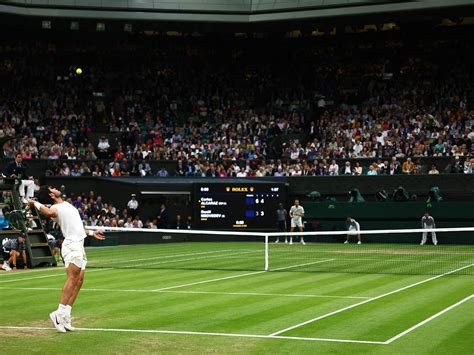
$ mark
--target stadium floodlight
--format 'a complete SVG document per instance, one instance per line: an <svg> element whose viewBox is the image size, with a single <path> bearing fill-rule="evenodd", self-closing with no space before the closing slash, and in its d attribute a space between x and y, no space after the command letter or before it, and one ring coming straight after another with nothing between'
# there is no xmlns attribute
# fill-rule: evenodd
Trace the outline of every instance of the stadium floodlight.
<svg viewBox="0 0 474 355"><path fill-rule="evenodd" d="M70 24L70 29L73 30L79 30L79 22L75 21L72 21Z"/></svg>
<svg viewBox="0 0 474 355"><path fill-rule="evenodd" d="M105 23L99 23L101 22L97 23L96 24L96 31L101 31L99 32L105 31Z"/></svg>
<svg viewBox="0 0 474 355"><path fill-rule="evenodd" d="M51 21L47 20L43 20L42 23L42 28L45 29L50 29L52 28L52 24Z"/></svg>

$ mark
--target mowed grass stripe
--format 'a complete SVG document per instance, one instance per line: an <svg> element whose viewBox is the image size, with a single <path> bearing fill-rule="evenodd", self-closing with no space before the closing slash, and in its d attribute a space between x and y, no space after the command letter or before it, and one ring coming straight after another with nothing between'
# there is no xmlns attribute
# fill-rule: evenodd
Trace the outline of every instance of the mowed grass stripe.
<svg viewBox="0 0 474 355"><path fill-rule="evenodd" d="M99 317L93 326L110 326L114 324L118 327L116 320L103 325L103 320L114 314L119 314L125 309L128 314L134 314L133 320L127 319L119 323L120 327L131 327L151 329L167 329L207 331L215 332L220 331L238 332L244 330L255 332L260 331L265 332L271 330L276 320L282 316L291 318L291 314L298 312L304 312L306 307L313 307L317 305L326 309L325 303L337 302L337 306L349 304L348 300L341 301L329 299L313 300L304 303L304 307L295 302L290 302L282 297L247 297L237 296L233 297L216 295L209 297L191 297L187 295L160 295L142 295L132 298L134 302L115 295L107 296L108 301L111 305L104 315L99 303L96 308L94 298L99 302L104 298L94 297L87 297L87 311L93 316L87 317L89 322L92 317ZM285 323L276 323L282 325Z"/></svg>
<svg viewBox="0 0 474 355"><path fill-rule="evenodd" d="M408 278L398 275L329 274L321 273L316 273L270 272L241 279L237 279L227 282L221 282L213 284L203 285L197 289L204 290L208 290L231 291L236 288L257 292L270 292L275 289L280 293L303 293L334 294L352 296L371 296L366 293L380 294L406 285L413 282L422 280L424 276L412 277ZM372 287L377 291L374 292L367 292Z"/></svg>
<svg viewBox="0 0 474 355"><path fill-rule="evenodd" d="M132 268L135 265L139 266L148 264L152 264L155 262L164 262L172 260L186 260L194 258L203 258L207 257L211 258L215 255L223 255L244 256L250 253L263 253L263 251L247 249L220 249L222 250L204 251L191 251L193 250L179 252L175 254L162 253L161 255L158 253L146 253L140 254L136 257L130 257L130 255L116 256L108 258L99 257L91 260L99 265L106 267L112 266L115 267L126 267L131 264Z"/></svg>
<svg viewBox="0 0 474 355"><path fill-rule="evenodd" d="M94 277L98 274L86 276L86 280L85 287L110 288L132 288L155 289L171 287L184 284L229 276L241 275L243 273L239 271L205 270L117 270L110 271L98 277Z"/></svg>
<svg viewBox="0 0 474 355"><path fill-rule="evenodd" d="M474 314L474 300L470 300L418 328L414 331L398 339L389 345L390 349L410 349L409 352L419 354L427 353L434 354L466 354L471 353L474 346L472 334L474 334L474 319L471 314Z"/></svg>
<svg viewBox="0 0 474 355"><path fill-rule="evenodd" d="M264 243L229 243L227 242L219 243L197 242L195 243L167 243L149 244L122 246L102 248L98 247L92 247L86 248L86 253L92 257L99 258L105 261L116 258L129 257L131 254L135 256L139 254L138 259L142 255L163 256L186 253L211 252L222 250L235 250L236 252L239 250L264 250Z"/></svg>
<svg viewBox="0 0 474 355"><path fill-rule="evenodd" d="M299 336L323 336L336 333L342 337L350 335L352 339L365 339L369 337L376 341L383 341L438 312L472 293L472 287L465 276L448 276L403 291L365 304L289 331L284 335ZM381 328L380 324L385 324Z"/></svg>

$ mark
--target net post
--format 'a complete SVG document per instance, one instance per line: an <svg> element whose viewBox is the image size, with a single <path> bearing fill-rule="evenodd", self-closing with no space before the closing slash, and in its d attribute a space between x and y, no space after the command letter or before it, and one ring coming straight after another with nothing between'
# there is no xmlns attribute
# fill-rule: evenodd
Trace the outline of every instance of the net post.
<svg viewBox="0 0 474 355"><path fill-rule="evenodd" d="M265 236L265 271L269 271L269 237L267 233Z"/></svg>

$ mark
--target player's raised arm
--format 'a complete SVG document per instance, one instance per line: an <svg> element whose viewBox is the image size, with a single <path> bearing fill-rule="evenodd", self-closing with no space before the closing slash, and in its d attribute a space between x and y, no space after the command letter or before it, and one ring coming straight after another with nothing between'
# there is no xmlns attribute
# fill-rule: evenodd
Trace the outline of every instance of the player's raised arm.
<svg viewBox="0 0 474 355"><path fill-rule="evenodd" d="M28 200L28 205L31 207L29 208L34 207L47 218L56 218L58 213L56 208L53 207L49 208L46 206L37 201L32 200Z"/></svg>

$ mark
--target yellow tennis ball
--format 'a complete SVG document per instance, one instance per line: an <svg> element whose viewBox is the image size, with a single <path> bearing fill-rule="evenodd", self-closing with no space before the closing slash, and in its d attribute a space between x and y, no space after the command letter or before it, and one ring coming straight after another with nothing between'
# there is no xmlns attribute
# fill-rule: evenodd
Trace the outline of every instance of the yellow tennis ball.
<svg viewBox="0 0 474 355"><path fill-rule="evenodd" d="M82 75L82 69L81 68L77 68L76 70L76 74L80 75L81 73Z"/></svg>

